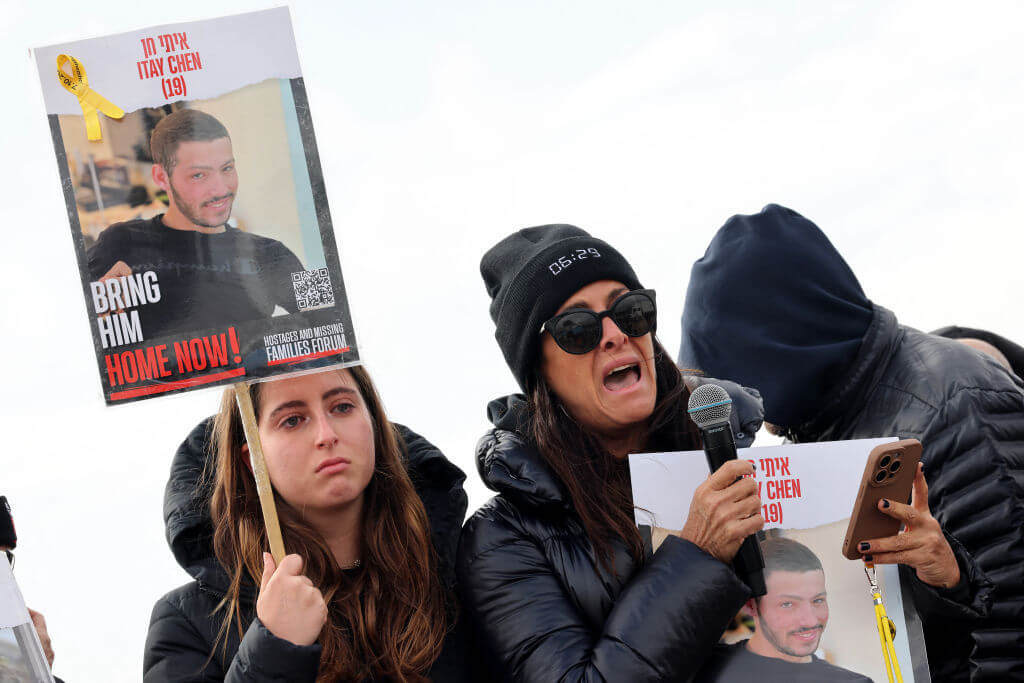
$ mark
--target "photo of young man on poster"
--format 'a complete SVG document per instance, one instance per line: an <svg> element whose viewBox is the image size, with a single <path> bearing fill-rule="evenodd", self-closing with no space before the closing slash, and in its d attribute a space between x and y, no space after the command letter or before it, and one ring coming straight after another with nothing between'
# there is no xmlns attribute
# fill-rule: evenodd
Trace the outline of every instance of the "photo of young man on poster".
<svg viewBox="0 0 1024 683"><path fill-rule="evenodd" d="M717 644L709 662L697 680L704 683L757 680L763 683L798 683L802 682L873 683L871 678L828 663L815 654L829 619L829 608L824 570L821 561L810 548L795 540L773 535L760 543L765 563L766 596L749 599L744 609L754 620L756 626L751 638L729 645Z"/></svg>
<svg viewBox="0 0 1024 683"><path fill-rule="evenodd" d="M291 275L305 269L297 256L280 241L237 229L228 224L240 180L229 130L215 117L197 109L180 109L157 122L148 143L154 163L151 170L153 183L168 194L168 210L154 217L121 222L105 228L87 254L90 279L106 286L92 285L96 305L117 309L114 293L125 292L135 279L145 286L147 305L137 307L147 339L222 325L225 321L236 322L269 318L278 307L289 313L297 311Z"/></svg>
<svg viewBox="0 0 1024 683"><path fill-rule="evenodd" d="M35 52L104 399L113 404L316 367L356 362L358 357L306 92L287 7L220 18L140 29L99 38L37 48Z"/></svg>

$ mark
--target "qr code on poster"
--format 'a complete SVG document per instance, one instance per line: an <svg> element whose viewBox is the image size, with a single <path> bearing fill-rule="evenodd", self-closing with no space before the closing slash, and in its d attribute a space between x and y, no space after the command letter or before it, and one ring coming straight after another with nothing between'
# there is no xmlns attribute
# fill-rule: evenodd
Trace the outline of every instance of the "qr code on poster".
<svg viewBox="0 0 1024 683"><path fill-rule="evenodd" d="M327 268L316 269L296 272L291 274L297 307L300 311L304 311L333 306L335 303L333 290Z"/></svg>

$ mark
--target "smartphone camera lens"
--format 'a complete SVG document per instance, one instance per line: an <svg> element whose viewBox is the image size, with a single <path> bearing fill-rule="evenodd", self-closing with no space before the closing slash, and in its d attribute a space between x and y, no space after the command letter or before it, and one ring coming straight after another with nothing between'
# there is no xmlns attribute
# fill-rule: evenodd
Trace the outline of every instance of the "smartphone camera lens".
<svg viewBox="0 0 1024 683"><path fill-rule="evenodd" d="M899 471L901 464L901 460L894 460L888 468L889 471L894 474Z"/></svg>
<svg viewBox="0 0 1024 683"><path fill-rule="evenodd" d="M884 482L887 477L887 470L879 470L875 476L875 482L880 483Z"/></svg>
<svg viewBox="0 0 1024 683"><path fill-rule="evenodd" d="M879 467L883 468L883 469L888 467L891 461L890 456L886 455L880 459L879 463Z"/></svg>

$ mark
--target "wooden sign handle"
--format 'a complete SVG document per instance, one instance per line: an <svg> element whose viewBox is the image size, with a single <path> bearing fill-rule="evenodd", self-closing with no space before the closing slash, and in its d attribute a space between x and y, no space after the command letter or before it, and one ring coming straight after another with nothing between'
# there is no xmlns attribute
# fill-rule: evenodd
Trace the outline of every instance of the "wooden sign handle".
<svg viewBox="0 0 1024 683"><path fill-rule="evenodd" d="M271 553L277 565L286 556L269 475L267 471L248 383L241 382L233 385L241 417L259 497Z"/></svg>

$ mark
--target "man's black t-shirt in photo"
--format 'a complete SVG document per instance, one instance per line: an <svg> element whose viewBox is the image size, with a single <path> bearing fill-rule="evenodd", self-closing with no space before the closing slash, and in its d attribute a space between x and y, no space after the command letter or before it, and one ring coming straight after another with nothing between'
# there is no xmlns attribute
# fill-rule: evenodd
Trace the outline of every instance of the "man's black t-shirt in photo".
<svg viewBox="0 0 1024 683"><path fill-rule="evenodd" d="M742 683L748 681L756 683L873 683L869 677L833 665L812 655L812 661L805 663L794 663L781 659L762 656L750 652L746 647L746 640L732 645L716 645L709 660L695 678L693 683Z"/></svg>
<svg viewBox="0 0 1024 683"><path fill-rule="evenodd" d="M166 335L179 334L270 317L277 305L289 312L296 312L296 302L290 274L304 269L296 255L279 241L227 227L224 232L211 234L170 228L163 223L161 215L148 220L136 220L112 225L104 230L88 254L88 266L92 281L100 280L118 261L126 262L133 274L155 271L160 289L160 301L137 307L145 339L151 339Z"/></svg>

